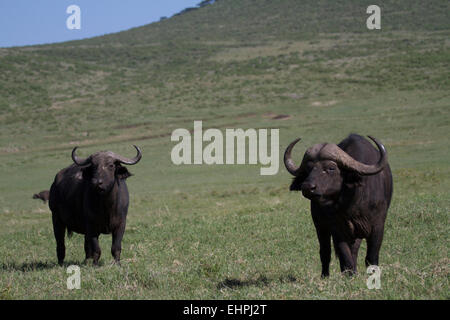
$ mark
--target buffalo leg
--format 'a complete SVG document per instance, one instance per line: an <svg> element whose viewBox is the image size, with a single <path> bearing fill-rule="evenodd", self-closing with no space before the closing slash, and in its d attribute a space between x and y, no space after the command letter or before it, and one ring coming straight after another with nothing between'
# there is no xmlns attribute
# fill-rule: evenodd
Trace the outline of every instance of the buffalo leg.
<svg viewBox="0 0 450 320"><path fill-rule="evenodd" d="M337 252L339 258L340 264L340 268L342 273L348 273L349 275L353 275L354 273L354 266L352 254L350 247L348 243L344 241L335 240L333 239L334 240L335 248Z"/></svg>
<svg viewBox="0 0 450 320"><path fill-rule="evenodd" d="M315 205L312 201L311 206L311 211L313 220L316 230L317 236L319 241L320 249L319 253L320 255L322 270L321 277L329 277L329 268L331 257L331 232L329 228L327 223L323 219L324 216L327 216L327 212L322 212L322 208L314 208Z"/></svg>
<svg viewBox="0 0 450 320"><path fill-rule="evenodd" d="M86 235L85 237L84 243L85 255L85 259L87 260L91 258L93 258L93 254L92 249L91 247L89 238Z"/></svg>
<svg viewBox="0 0 450 320"><path fill-rule="evenodd" d="M353 266L354 266L353 270L356 274L357 270L357 261L358 253L362 239L356 239L354 243L351 246L351 251L353 262Z"/></svg>
<svg viewBox="0 0 450 320"><path fill-rule="evenodd" d="M112 236L112 240L111 253L115 261L115 263L120 264L121 246L121 244L125 229L125 225L123 222L118 228L113 231Z"/></svg>
<svg viewBox="0 0 450 320"><path fill-rule="evenodd" d="M65 230L66 228L58 218L56 213L52 215L53 229L55 238L57 247L56 247L58 263L60 265L62 265L65 257L65 242L64 244Z"/></svg>
<svg viewBox="0 0 450 320"><path fill-rule="evenodd" d="M316 229L319 242L320 246L320 256L322 268L322 271L321 276L324 277L328 277L329 275L329 268L331 257L331 235L328 231L324 230Z"/></svg>
<svg viewBox="0 0 450 320"><path fill-rule="evenodd" d="M365 261L367 267L371 265L378 265L379 263L379 253L381 246L381 245L383 238L383 227L381 227L381 228L373 230L372 234L371 234L367 240L367 253Z"/></svg>
<svg viewBox="0 0 450 320"><path fill-rule="evenodd" d="M99 234L93 234L95 235L90 234L88 235L87 235L89 243L90 248L92 251L93 264L98 266L98 262L101 255L101 251L98 240Z"/></svg>

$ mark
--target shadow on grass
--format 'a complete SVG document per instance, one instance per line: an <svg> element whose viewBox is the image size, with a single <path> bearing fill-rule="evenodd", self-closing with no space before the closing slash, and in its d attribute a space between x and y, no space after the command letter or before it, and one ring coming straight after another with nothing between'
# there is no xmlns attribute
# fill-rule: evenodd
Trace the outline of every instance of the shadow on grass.
<svg viewBox="0 0 450 320"><path fill-rule="evenodd" d="M282 283L291 282L295 282L296 278L292 275L282 276L275 278L270 279L263 275L262 275L255 279L244 280L236 279L230 279L228 278L218 284L217 287L219 289L234 289L251 286L255 286L259 287L266 286L273 282L277 281Z"/></svg>
<svg viewBox="0 0 450 320"><path fill-rule="evenodd" d="M17 271L28 272L35 271L46 270L63 267L66 268L71 265L79 265L77 266L86 265L90 264L85 262L72 261L64 262L62 266L55 262L36 262L17 264L13 262L11 263L0 263L0 271ZM103 265L100 261L99 266Z"/></svg>

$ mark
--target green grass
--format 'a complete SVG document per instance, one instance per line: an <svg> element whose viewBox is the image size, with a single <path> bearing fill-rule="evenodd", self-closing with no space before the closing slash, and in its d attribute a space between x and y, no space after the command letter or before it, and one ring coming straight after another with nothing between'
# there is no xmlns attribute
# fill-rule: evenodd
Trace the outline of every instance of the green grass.
<svg viewBox="0 0 450 320"><path fill-rule="evenodd" d="M449 154L450 102L448 68L450 64L448 1L383 1L381 32L365 30L365 3L353 1L261 1L257 7L253 1L218 0L215 4L151 25L103 37L46 46L0 49L0 216L0 299L449 299L449 259L450 158ZM307 199L288 191L291 178L281 165L276 176L259 176L259 166L174 166L170 160L170 133L177 128L193 129L193 120L203 120L204 128L280 128L280 151L297 136L303 139L294 153L299 162L305 149L316 142L337 142L352 132L376 136L386 145L394 177L394 197L388 215L380 258L382 271L382 290L367 290L364 262L365 244L360 248L359 274L351 279L340 275L336 257L332 259L330 279L321 279L318 246ZM135 175L128 180L131 200L123 246L121 268L111 264L110 235L101 236L101 267L83 264L83 237L76 234L67 241L66 266L58 267L49 209L46 205L31 199L32 194L49 187L57 171L71 163L70 152L78 144L82 155L105 149L132 156L132 143L141 146L144 156L139 164L128 169ZM81 290L68 291L66 287L66 267L71 264L81 265ZM276 114L290 115L289 119L273 120Z"/></svg>

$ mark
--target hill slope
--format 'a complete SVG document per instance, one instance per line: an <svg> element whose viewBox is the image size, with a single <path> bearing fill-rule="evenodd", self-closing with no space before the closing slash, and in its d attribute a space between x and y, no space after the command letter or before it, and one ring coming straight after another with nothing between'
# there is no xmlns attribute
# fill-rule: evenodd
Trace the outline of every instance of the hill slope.
<svg viewBox="0 0 450 320"><path fill-rule="evenodd" d="M218 0L213 4L154 24L101 37L50 45L0 49L0 213L3 219L0 228L0 298L61 298L300 299L306 298L357 299L447 299L449 290L448 223L450 176L448 135L450 124L450 22L448 1L382 1L382 30L367 31L365 10L372 1L298 0ZM367 290L363 256L359 264L360 274L350 280L340 277L335 259L332 263L332 278L321 280L317 241L307 201L287 191L291 178L281 166L277 176L259 176L259 166L174 166L170 160L172 130L179 128L192 129L194 120L203 120L204 128L280 128L280 156L286 144L301 135L302 141L295 151L298 160L307 146L324 141L337 143L351 132L378 137L386 146L394 176L394 195L381 254L383 290ZM49 187L57 171L70 163L70 151L78 144L82 156L105 148L131 157L134 152L131 143L141 146L144 156L139 164L129 169L135 175L128 180L131 199L123 248L123 268L109 266L110 237L101 236L103 266L97 269L83 264L83 238L77 234L67 243L67 262L82 265L83 290L67 291L65 269L57 267L49 208L30 199L32 194Z"/></svg>
<svg viewBox="0 0 450 320"><path fill-rule="evenodd" d="M368 90L390 88L409 90L417 88L447 89L449 84L445 67L449 62L448 46L449 6L448 1L384 1L382 7L382 30L369 32L365 26L367 4L363 1L279 1L221 0L211 5L150 25L115 34L84 40L51 45L0 50L0 119L3 137L9 132L17 137L15 145L3 140L0 152L16 148L23 149L36 142L26 140L15 127L22 122L27 122L26 136L40 129L46 130L46 136L68 139L80 139L79 133L99 129L98 119L104 119L108 126L141 121L142 116L151 116L163 110L168 117L170 110L179 110L181 103L188 113L212 105L218 110L246 103L263 103L268 100L281 99L292 91L300 90L303 96L318 95L324 85L335 88L336 94L351 91L354 84L361 85ZM124 102L131 103L128 108L123 108Z"/></svg>

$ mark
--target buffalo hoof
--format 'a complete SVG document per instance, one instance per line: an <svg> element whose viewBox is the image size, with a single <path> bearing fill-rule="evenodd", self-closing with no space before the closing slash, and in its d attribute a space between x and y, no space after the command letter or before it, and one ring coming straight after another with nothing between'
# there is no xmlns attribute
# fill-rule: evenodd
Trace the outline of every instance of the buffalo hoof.
<svg viewBox="0 0 450 320"><path fill-rule="evenodd" d="M357 274L357 272L353 270L346 270L342 271L342 274L350 278L351 278Z"/></svg>

